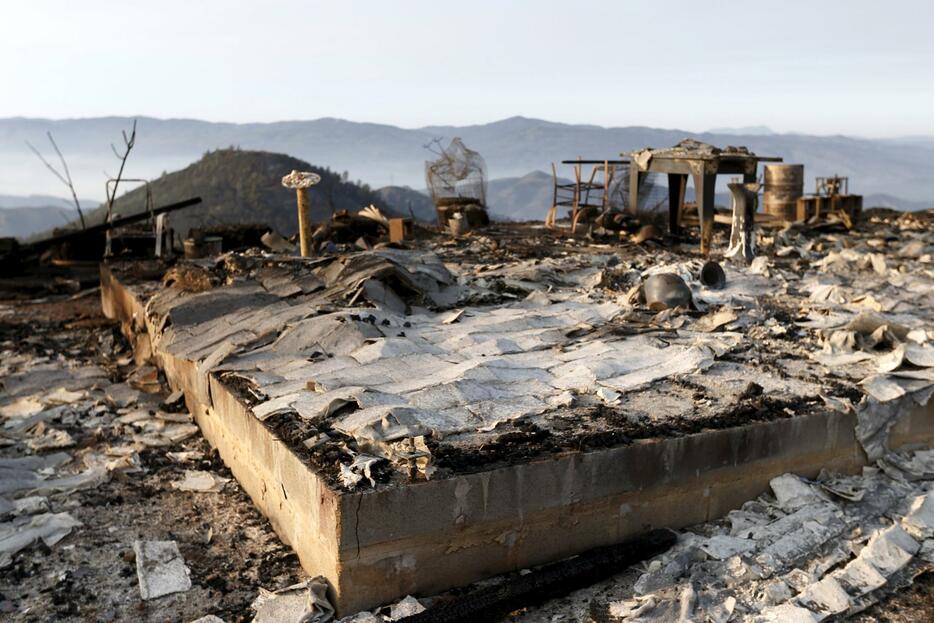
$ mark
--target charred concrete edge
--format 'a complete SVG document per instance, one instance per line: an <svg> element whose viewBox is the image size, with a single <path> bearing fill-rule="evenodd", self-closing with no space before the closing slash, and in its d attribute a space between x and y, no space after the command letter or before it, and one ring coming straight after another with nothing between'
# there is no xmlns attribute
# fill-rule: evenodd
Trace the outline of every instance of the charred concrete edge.
<svg viewBox="0 0 934 623"><path fill-rule="evenodd" d="M313 575L324 575L332 583L334 603L341 604L341 576L338 559L341 510L339 496L308 468L217 380L199 373L197 363L179 359L156 348L152 351L152 360L163 370L170 387L184 391L186 404L205 437L217 451L256 505L270 521L277 534L296 551L304 569ZM142 303L131 290L123 285L106 265L101 265L101 287L102 307L106 316L120 320L123 330L134 343L150 344L149 339L139 336L149 332Z"/></svg>
<svg viewBox="0 0 934 623"><path fill-rule="evenodd" d="M854 434L855 416L847 413L804 416L672 439L653 440L622 447L556 457L492 471L396 489L350 494L344 500L345 509L359 506L358 542L347 534L344 558L360 551L360 562L347 570L349 584L368 586L392 577L401 592L435 592L491 574L540 564L602 545L616 543L648 529L660 527L679 528L717 518L767 490L770 479L789 471L813 477L823 468L852 474L867 463ZM934 422L930 409L918 408L901 419L893 441L923 444L934 439Z"/></svg>
<svg viewBox="0 0 934 623"><path fill-rule="evenodd" d="M203 432L283 540L294 548L306 572L328 577L339 612L351 612L388 602L408 594L431 594L493 575L556 560L594 547L616 543L653 527L679 528L716 518L767 490L769 479L790 471L813 478L823 468L852 474L868 462L855 434L856 416L837 412L791 418L675 438L640 441L632 445L581 453L570 453L469 475L365 492L334 492L253 416L248 408L212 376L198 373L197 364L160 352L156 345L154 356L173 388L183 388L189 408ZM142 303L102 266L102 302L107 315L121 319L128 330L146 330ZM934 403L903 413L889 436L893 447L934 443Z"/></svg>

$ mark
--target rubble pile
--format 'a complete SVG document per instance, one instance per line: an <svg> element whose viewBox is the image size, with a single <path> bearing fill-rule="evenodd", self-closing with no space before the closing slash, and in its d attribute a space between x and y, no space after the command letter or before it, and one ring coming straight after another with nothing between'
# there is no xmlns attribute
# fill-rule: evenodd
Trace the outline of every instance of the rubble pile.
<svg viewBox="0 0 934 623"><path fill-rule="evenodd" d="M857 438L874 466L853 477L825 473L812 482L789 474L772 481L772 494L746 504L718 522L685 531L672 551L583 595L587 615L596 621L816 621L857 613L934 565L933 458L929 451L891 453L887 440L899 414L928 403L934 387L934 269L934 235L927 217L869 211L852 232L827 223L759 234L753 263L705 262L693 242L656 235L614 239L568 238L533 225L498 225L463 235L406 241L403 248L371 248L304 259L262 248L179 262L154 273L130 264L109 267L146 307L128 343L109 324L72 325L53 336L4 335L0 365L0 567L29 580L23 589L4 581L0 606L8 612L42 602L36 590L40 550L65 560L101 511L114 528L98 566L118 565L132 580L101 605L70 606L101 620L120 618L128 603L168 600L187 621L212 612L229 621L334 620L323 578L302 579L297 564L261 519L249 538L214 520L176 531L139 517L114 518L115 510L154 496L176 522L195 517L258 516L220 461L207 449L179 391L170 394L152 353L186 362L229 388L254 416L338 492L366 491L461 475L543 457L819 413L855 413ZM343 621L395 621L432 603L421 596ZM528 610L515 620L543 621L569 610L553 603ZM0 321L12 327L17 307L5 306ZM230 595L222 609L206 606L215 595ZM246 559L232 554L241 545L251 552Z"/></svg>
<svg viewBox="0 0 934 623"><path fill-rule="evenodd" d="M644 623L655 621L687 620L815 623L836 615L851 615L861 612L887 593L911 583L913 578L934 568L934 453L928 450L911 453L890 454L854 477L824 473L814 482L789 474L773 479L770 494L744 504L721 521L684 532L675 547L647 564L647 570L635 581L630 598L592 604L592 614L601 621Z"/></svg>
<svg viewBox="0 0 934 623"><path fill-rule="evenodd" d="M167 288L151 295L146 306L154 344L175 356L196 362L204 373L213 371L242 388L256 417L275 425L290 417L299 423L293 446L345 487L374 486L392 472L373 468L387 463L409 477L426 478L495 463L497 453L479 452L502 435L531 432L525 455L738 424L754 412L760 420L826 410L857 410L860 424L857 432L871 458L881 457L894 415L912 404L926 404L934 381L930 320L920 299L931 300L930 233L921 227L881 221L864 231L843 234L786 230L760 241L770 252L748 266L705 262L658 243L650 254L613 253L613 247L600 245L517 258L522 241L476 236L459 243L429 241L418 251L383 249L305 261L228 254L215 264L212 288L196 294ZM486 248L483 261L466 251ZM896 239L904 248L885 252Z"/></svg>

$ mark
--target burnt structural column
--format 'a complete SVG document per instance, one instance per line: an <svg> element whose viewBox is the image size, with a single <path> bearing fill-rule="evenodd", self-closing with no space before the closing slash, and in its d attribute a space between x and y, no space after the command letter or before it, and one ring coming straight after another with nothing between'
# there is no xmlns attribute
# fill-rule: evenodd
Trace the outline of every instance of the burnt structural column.
<svg viewBox="0 0 934 623"><path fill-rule="evenodd" d="M646 173L641 171L636 163L632 162L630 166L629 202L629 213L635 216L638 214L638 203L639 189Z"/></svg>
<svg viewBox="0 0 934 623"><path fill-rule="evenodd" d="M683 174L668 173L669 203L669 230L673 233L680 230L681 220L681 216L688 176Z"/></svg>
<svg viewBox="0 0 934 623"><path fill-rule="evenodd" d="M709 256L711 248L714 225L715 203L715 190L716 174L701 172L695 172L693 176L697 204L700 217L701 235L701 254L705 257Z"/></svg>

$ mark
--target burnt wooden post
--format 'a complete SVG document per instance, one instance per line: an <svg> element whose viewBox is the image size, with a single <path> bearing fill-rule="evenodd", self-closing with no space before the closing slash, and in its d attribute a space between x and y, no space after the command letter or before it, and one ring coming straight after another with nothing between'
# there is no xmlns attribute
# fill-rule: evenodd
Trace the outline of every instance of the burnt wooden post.
<svg viewBox="0 0 934 623"><path fill-rule="evenodd" d="M680 230L681 217L688 175L669 173L668 176L669 198L669 227L671 232L676 232Z"/></svg>

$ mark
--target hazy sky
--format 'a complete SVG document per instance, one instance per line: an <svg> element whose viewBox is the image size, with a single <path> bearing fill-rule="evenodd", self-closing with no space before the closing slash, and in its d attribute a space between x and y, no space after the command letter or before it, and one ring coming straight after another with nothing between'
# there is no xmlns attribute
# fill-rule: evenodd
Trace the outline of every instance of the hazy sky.
<svg viewBox="0 0 934 623"><path fill-rule="evenodd" d="M484 123L517 114L565 122L619 126L634 125L699 130L723 126L766 125L778 131L869 136L934 135L934 3L930 0L784 0L780 2L614 1L361 1L302 2L169 0L78 1L0 0L0 116L64 117L143 115L241 122L335 117L405 126Z"/></svg>

